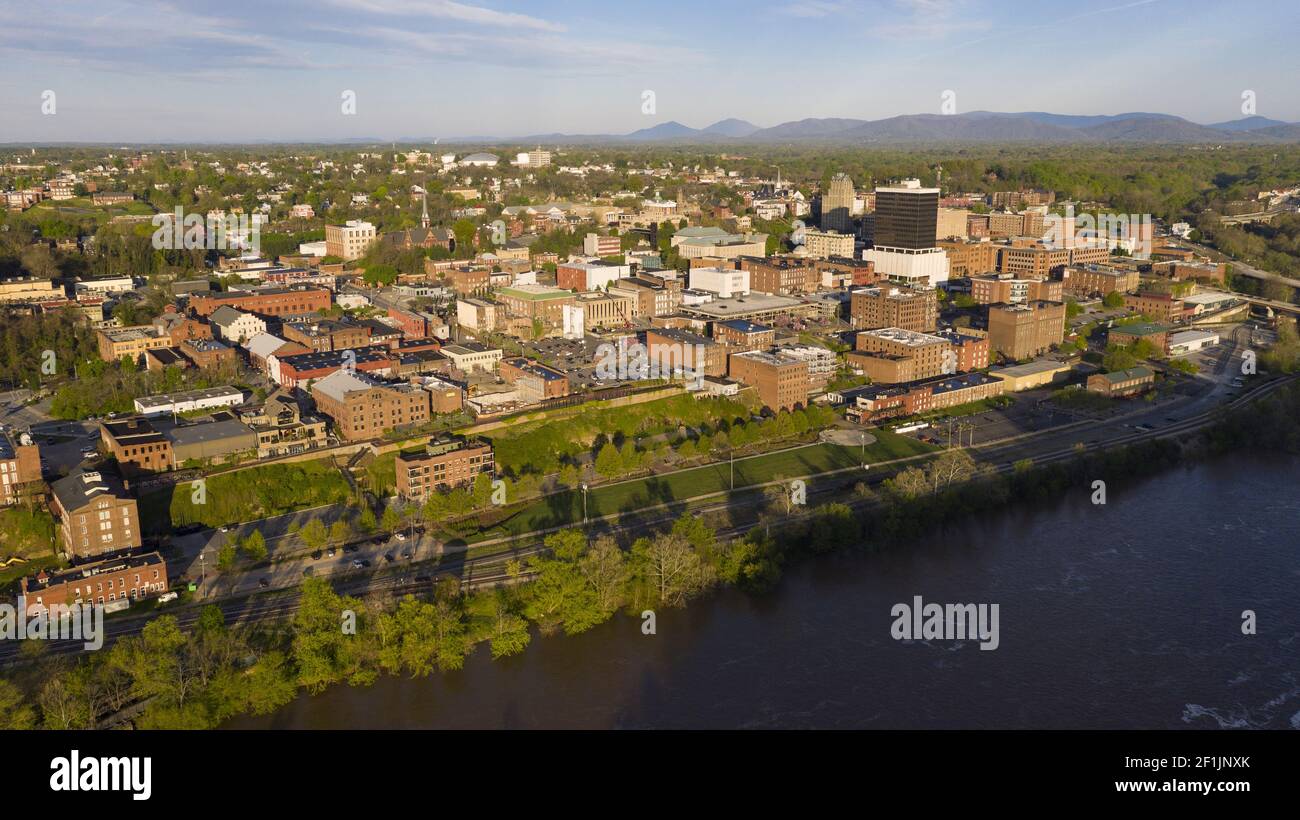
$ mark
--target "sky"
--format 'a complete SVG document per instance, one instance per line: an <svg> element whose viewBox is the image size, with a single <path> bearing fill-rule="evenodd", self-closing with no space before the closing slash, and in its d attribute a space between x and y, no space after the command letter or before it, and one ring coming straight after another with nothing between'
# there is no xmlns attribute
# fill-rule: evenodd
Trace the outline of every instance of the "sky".
<svg viewBox="0 0 1300 820"><path fill-rule="evenodd" d="M764 127L808 117L882 118L902 114L939 113L947 91L958 112L978 110L1102 114L1143 111L1173 114L1204 123L1241 118L1243 92L1253 92L1256 114L1300 122L1300 56L1293 41L1300 28L1300 3L1295 0L1104 0L1068 3L1037 0L653 0L532 0L226 0L222 2L182 0L0 0L0 142L214 142L445 139L492 135L625 133L672 119L697 128L733 116Z"/></svg>

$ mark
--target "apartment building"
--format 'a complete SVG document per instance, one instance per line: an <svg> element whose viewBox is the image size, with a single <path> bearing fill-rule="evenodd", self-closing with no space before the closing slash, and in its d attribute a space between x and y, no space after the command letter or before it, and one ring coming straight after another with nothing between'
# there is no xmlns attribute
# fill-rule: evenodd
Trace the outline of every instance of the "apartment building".
<svg viewBox="0 0 1300 820"><path fill-rule="evenodd" d="M51 279L36 279L28 277L9 279L0 279L0 303L7 301L41 301L45 299L64 299L64 288L56 286Z"/></svg>
<svg viewBox="0 0 1300 820"><path fill-rule="evenodd" d="M1183 300L1168 293L1160 293L1139 291L1135 294L1124 294L1125 307L1131 311L1147 316L1158 322L1173 323L1181 322L1184 316L1185 308Z"/></svg>
<svg viewBox="0 0 1300 820"><path fill-rule="evenodd" d="M141 555L121 557L85 564L51 572L43 570L33 577L21 578L20 607L30 616L48 612L55 607L82 604L106 605L123 599L131 603L161 594L168 590L167 566L158 551Z"/></svg>
<svg viewBox="0 0 1300 820"><path fill-rule="evenodd" d="M727 349L712 340L686 330L655 327L644 332L646 351L651 365L662 378L683 374L696 375L701 369L706 376L722 376L727 374Z"/></svg>
<svg viewBox="0 0 1300 820"><path fill-rule="evenodd" d="M989 306L988 335L992 349L1009 360L1022 360L1032 358L1045 352L1053 345L1058 345L1064 340L1065 304L1040 301L1029 301L1022 304L995 304Z"/></svg>
<svg viewBox="0 0 1300 820"><path fill-rule="evenodd" d="M256 437L257 455L259 459L272 458L299 453L325 446L328 442L326 420L305 412L294 389L278 388L260 405L239 411L239 420L252 430Z"/></svg>
<svg viewBox="0 0 1300 820"><path fill-rule="evenodd" d="M479 475L493 476L495 472L493 448L490 442L479 440L469 441L457 438L433 439L422 449L399 452L395 460L396 490L400 498L420 504L435 493L472 485Z"/></svg>
<svg viewBox="0 0 1300 820"><path fill-rule="evenodd" d="M946 253L949 261L949 272L951 277L956 278L969 277L997 270L999 246L991 242L975 242L941 241L936 244Z"/></svg>
<svg viewBox="0 0 1300 820"><path fill-rule="evenodd" d="M890 327L919 332L933 331L937 327L938 311L937 293L933 288L920 289L903 286L874 286L853 290L850 294L850 314L853 326L859 328L873 328Z"/></svg>
<svg viewBox="0 0 1300 820"><path fill-rule="evenodd" d="M324 352L363 348L372 345L370 328L365 325L331 319L322 319L309 322L287 322L282 325L281 333L287 341L300 344L316 352Z"/></svg>
<svg viewBox="0 0 1300 820"><path fill-rule="evenodd" d="M855 352L847 357L850 363L860 368L875 383L898 383L918 380L957 372L957 358L952 343L940 336L892 327L862 331L855 336Z"/></svg>
<svg viewBox="0 0 1300 820"><path fill-rule="evenodd" d="M817 291L821 278L812 260L789 256L758 257L746 256L738 259L736 263L749 276L749 287L755 291L777 295L789 295Z"/></svg>
<svg viewBox="0 0 1300 820"><path fill-rule="evenodd" d="M808 257L819 259L828 259L834 257L852 257L855 249L855 239L852 234L826 230L809 230L804 231L803 247Z"/></svg>
<svg viewBox="0 0 1300 820"><path fill-rule="evenodd" d="M1112 292L1125 293L1134 292L1140 285L1140 276L1138 271L1093 265L1073 265L1063 269L1060 275L1064 292L1077 298L1087 298L1106 295Z"/></svg>
<svg viewBox="0 0 1300 820"><path fill-rule="evenodd" d="M42 478L39 448L28 434L21 434L16 438L7 431L0 430L0 505L11 505L22 499L25 493L37 488Z"/></svg>
<svg viewBox="0 0 1300 820"><path fill-rule="evenodd" d="M70 559L76 561L122 552L140 547L142 542L136 500L128 495L121 481L114 476L99 472L76 472L52 483L52 510L58 518L64 547Z"/></svg>
<svg viewBox="0 0 1300 820"><path fill-rule="evenodd" d="M236 345L243 345L258 334L266 332L267 326L265 321L254 314L242 311L228 305L224 305L212 313L209 320L215 334L223 340Z"/></svg>
<svg viewBox="0 0 1300 820"><path fill-rule="evenodd" d="M500 360L498 372L505 382L515 387L521 394L526 402L538 403L544 400L563 397L570 393L569 377L563 372L539 362L520 357L511 357Z"/></svg>
<svg viewBox="0 0 1300 820"><path fill-rule="evenodd" d="M320 413L332 419L338 436L348 441L378 437L392 429L422 424L430 420L430 393L410 383L391 384L382 382L360 373L339 370L314 383L310 391Z"/></svg>
<svg viewBox="0 0 1300 820"><path fill-rule="evenodd" d="M714 323L712 330L714 341L729 348L731 353L765 349L775 344L776 332L774 328L745 320L733 320Z"/></svg>
<svg viewBox="0 0 1300 820"><path fill-rule="evenodd" d="M1045 279L1070 264L1072 251L1062 248L1051 248L1039 245L1026 246L1000 246L997 272L1011 274L1027 279Z"/></svg>
<svg viewBox="0 0 1300 820"><path fill-rule="evenodd" d="M353 261L363 256L376 239L376 230L373 224L359 220L348 220L344 225L327 225L325 229L326 255L340 258L346 261Z"/></svg>
<svg viewBox="0 0 1300 820"><path fill-rule="evenodd" d="M974 301L979 304L1007 303L1014 304L1029 301L1046 301L1063 302L1063 281L1048 279L1021 278L1011 274L990 273L971 277L971 295Z"/></svg>
<svg viewBox="0 0 1300 820"><path fill-rule="evenodd" d="M95 331L100 358L108 362L118 361L125 357L137 363L147 351L173 346L171 335L162 334L152 325L138 325L114 328L105 328Z"/></svg>
<svg viewBox="0 0 1300 820"><path fill-rule="evenodd" d="M729 377L755 388L762 404L772 409L789 411L806 406L810 390L809 371L807 363L796 358L782 357L764 351L749 351L731 354L728 358Z"/></svg>

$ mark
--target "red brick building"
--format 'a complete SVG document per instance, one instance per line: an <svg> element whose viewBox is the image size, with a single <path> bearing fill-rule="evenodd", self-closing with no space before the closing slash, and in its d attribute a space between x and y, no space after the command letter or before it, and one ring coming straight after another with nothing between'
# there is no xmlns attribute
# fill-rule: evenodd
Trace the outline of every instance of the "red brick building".
<svg viewBox="0 0 1300 820"><path fill-rule="evenodd" d="M297 286L285 288L270 288L252 292L227 292L208 295L195 295L190 297L189 306L200 317L208 317L220 307L226 305L242 311L271 316L291 316L327 310L332 306L332 293L327 289L308 286Z"/></svg>

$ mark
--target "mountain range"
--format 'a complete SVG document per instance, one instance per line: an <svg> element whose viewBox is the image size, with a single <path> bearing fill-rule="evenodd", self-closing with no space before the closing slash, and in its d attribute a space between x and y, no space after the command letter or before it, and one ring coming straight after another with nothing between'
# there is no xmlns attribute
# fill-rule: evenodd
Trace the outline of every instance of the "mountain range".
<svg viewBox="0 0 1300 820"><path fill-rule="evenodd" d="M1300 142L1300 125L1258 116L1211 124L1200 124L1172 115L1144 112L1134 112L1111 115L1071 115L1042 112L1007 113L978 111L952 115L924 114L904 115L876 120L844 118L814 118L792 121L764 128L740 119L725 119L703 128L694 128L672 120L625 134L538 134L512 138L474 137L443 139L447 142L547 143L786 143L815 142L849 144L941 142L1058 142L1102 143L1111 142L1204 144Z"/></svg>

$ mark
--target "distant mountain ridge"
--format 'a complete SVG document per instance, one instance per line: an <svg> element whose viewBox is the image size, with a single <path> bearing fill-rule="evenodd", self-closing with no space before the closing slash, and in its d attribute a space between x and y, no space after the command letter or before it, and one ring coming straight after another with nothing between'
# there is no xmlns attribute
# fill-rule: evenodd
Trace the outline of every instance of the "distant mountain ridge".
<svg viewBox="0 0 1300 820"><path fill-rule="evenodd" d="M1115 142L1205 144L1300 142L1300 123L1289 123L1258 116L1205 125L1172 115L1149 112L1133 112L1110 115L1072 115L1043 112L1005 112L977 111L951 115L915 114L872 120L848 118L806 118L763 128L741 119L727 118L700 129L672 120L624 134L550 134L503 138L452 138L443 142L546 143L631 143L825 142L857 144L935 142Z"/></svg>

